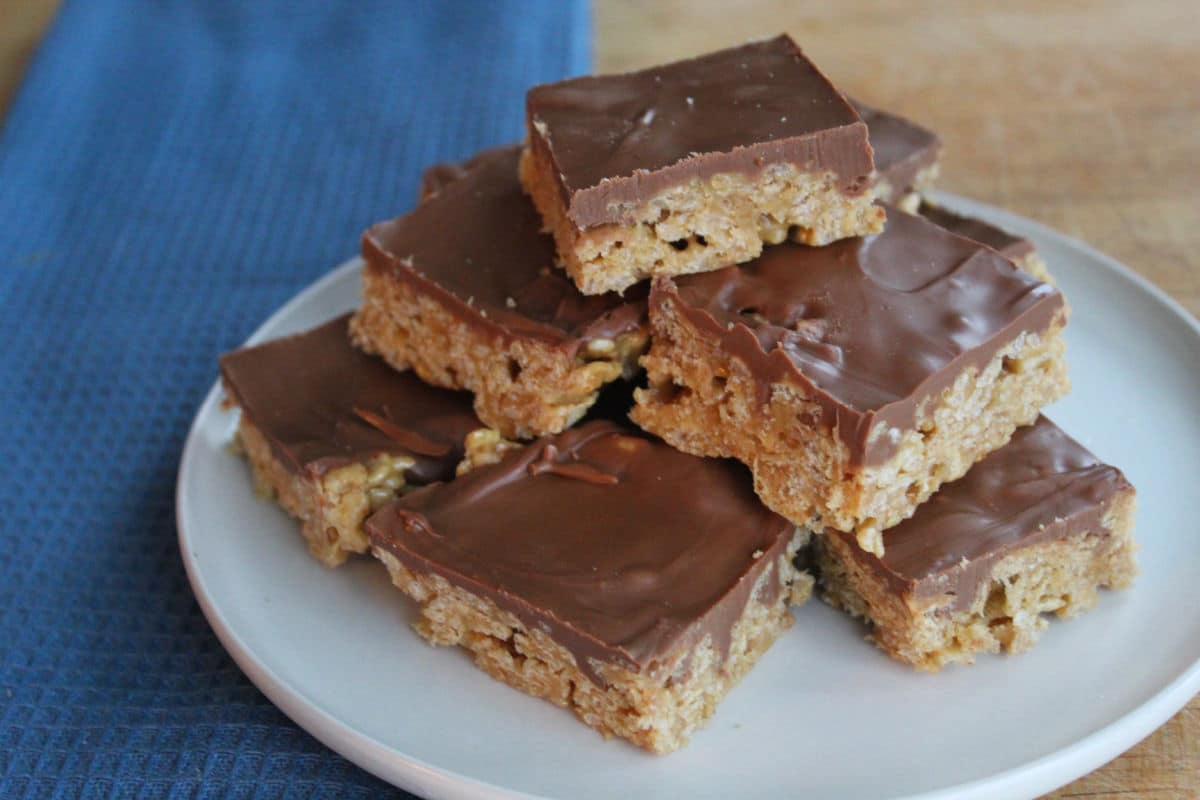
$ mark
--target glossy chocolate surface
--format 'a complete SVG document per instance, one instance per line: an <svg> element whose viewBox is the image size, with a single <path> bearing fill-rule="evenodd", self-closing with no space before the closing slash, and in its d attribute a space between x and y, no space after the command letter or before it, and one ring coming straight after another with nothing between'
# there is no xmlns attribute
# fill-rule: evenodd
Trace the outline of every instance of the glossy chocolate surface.
<svg viewBox="0 0 1200 800"><path fill-rule="evenodd" d="M449 483L420 488L372 516L365 525L374 545L392 553L417 573L435 573L517 615L527 626L541 628L574 653L580 668L598 681L589 660L620 664L636 671L651 671L710 636L717 647L727 650L732 627L743 611L757 577L787 549L794 526L762 506L754 494L749 472L734 462L688 456L633 429L605 421L594 421L531 444L494 465L477 469ZM773 578L768 582L769 600L780 593Z"/></svg>
<svg viewBox="0 0 1200 800"><path fill-rule="evenodd" d="M1045 332L1063 313L1063 298L1054 288L1036 280L991 249L954 234L919 217L889 209L886 231L874 236L843 240L821 248L788 243L766 248L760 258L737 267L685 277L655 279L651 297L651 314L662 313L668 303L705 336L717 340L721 348L744 362L759 383L761 401L766 404L772 383L791 382L820 406L820 424L835 431L847 445L852 463L879 463L893 455L899 432L913 428L923 400L939 394L969 367L981 368L1023 331ZM871 435L880 421L893 430L889 435Z"/></svg>
<svg viewBox="0 0 1200 800"><path fill-rule="evenodd" d="M807 172L832 171L846 194L861 194L869 187L872 164L866 129L857 113L788 36L781 36L634 73L579 78L535 87L527 94L527 114L531 146L553 166L569 219L579 228L630 220L630 212L669 187L720 173L759 174L767 164L791 162Z"/></svg>
<svg viewBox="0 0 1200 800"><path fill-rule="evenodd" d="M1002 229L981 220L957 214L944 208L922 201L918 213L938 225L959 235L987 245L1010 259L1021 259L1034 251L1034 246L1029 240L1015 236Z"/></svg>
<svg viewBox="0 0 1200 800"><path fill-rule="evenodd" d="M408 282L417 292L432 296L463 321L501 337L531 337L575 351L582 343L640 329L645 323L645 287L634 287L624 294L582 295L564 272L556 267L554 240L541 232L541 218L522 191L516 174L519 149L516 145L480 153L461 174L445 169L427 180L441 187L407 215L372 226L364 235L362 246L367 269L383 272L393 279Z"/></svg>
<svg viewBox="0 0 1200 800"><path fill-rule="evenodd" d="M919 173L937 162L941 147L941 141L934 133L898 115L872 108L855 100L850 100L868 127L870 143L873 149L875 169L880 179L886 182L890 191L879 199L889 203L896 202L915 189L914 184Z"/></svg>
<svg viewBox="0 0 1200 800"><path fill-rule="evenodd" d="M416 463L405 475L412 484L451 478L463 454L463 441L468 432L483 426L473 413L471 395L427 386L411 372L395 372L380 359L360 352L349 343L347 328L349 315L343 315L310 331L227 353L219 361L225 387L246 418L264 434L277 458L293 472L310 471L319 474L384 453L414 456Z"/></svg>
<svg viewBox="0 0 1200 800"><path fill-rule="evenodd" d="M830 531L846 540L857 558L866 563L895 590L919 598L953 594L955 609L969 608L998 560L1022 547L1078 534L1109 535L1102 522L1112 496L1131 488L1120 471L1102 462L1043 416L1034 425L1018 429L1010 442L975 465L963 478L945 485L918 509L913 517L883 532L885 553L882 559L858 549L852 536Z"/></svg>
<svg viewBox="0 0 1200 800"><path fill-rule="evenodd" d="M447 185L465 176L473 169L482 165L493 159L502 159L511 156L512 151L519 152L520 144L510 144L484 150L461 162L442 162L432 165L423 172L419 192L419 200L424 200Z"/></svg>

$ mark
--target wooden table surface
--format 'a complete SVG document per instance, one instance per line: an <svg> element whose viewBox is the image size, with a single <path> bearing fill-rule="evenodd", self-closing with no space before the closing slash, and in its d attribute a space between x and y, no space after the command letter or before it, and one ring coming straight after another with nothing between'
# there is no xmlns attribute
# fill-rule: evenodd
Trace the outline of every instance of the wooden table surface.
<svg viewBox="0 0 1200 800"><path fill-rule="evenodd" d="M1200 316L1200 24L1195 2L1120 2L1116 0L1076 0L1069 2L950 3L927 1L801 3L788 0L674 0L652 3L629 0L596 0L596 63L601 72L636 68L787 30L842 89L883 108L898 110L938 131L946 143L940 187L1021 213L1088 242L1148 277ZM1200 797L1200 702L1198 698L1145 741L1099 770L1049 795L1054 798L1140 798L1151 800ZM0 114L19 79L24 61L52 16L56 0L0 0Z"/></svg>

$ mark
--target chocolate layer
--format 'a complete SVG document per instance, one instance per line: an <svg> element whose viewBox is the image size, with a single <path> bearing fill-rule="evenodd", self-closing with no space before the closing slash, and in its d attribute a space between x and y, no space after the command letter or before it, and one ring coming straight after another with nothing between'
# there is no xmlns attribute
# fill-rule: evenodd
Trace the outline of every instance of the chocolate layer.
<svg viewBox="0 0 1200 800"><path fill-rule="evenodd" d="M727 652L732 627L745 608L756 579L786 551L794 526L758 503L748 471L733 462L688 456L622 425L598 420L533 443L496 465L479 468L449 483L420 488L371 517L366 525L373 544L390 552L412 571L436 574L518 616L528 627L545 630L574 654L578 666L599 682L590 661L616 663L633 670L651 671L710 636L716 646Z"/></svg>
<svg viewBox="0 0 1200 800"><path fill-rule="evenodd" d="M422 175L420 187L419 199L424 200L445 186L465 176L473 169L492 159L503 158L508 151L519 150L520 144L510 144L484 150L461 162L440 162L426 169Z"/></svg>
<svg viewBox="0 0 1200 800"><path fill-rule="evenodd" d="M526 94L530 145L554 166L569 219L579 228L632 221L631 212L667 188L720 173L760 174L771 163L790 163L807 172L833 172L844 192L857 196L868 189L873 166L866 128L853 108L786 35L635 73L580 78L535 87Z"/></svg>
<svg viewBox="0 0 1200 800"><path fill-rule="evenodd" d="M1015 236L1002 229L981 220L960 215L938 206L922 201L917 213L938 225L959 235L987 245L1012 260L1024 258L1034 251L1034 245L1029 240Z"/></svg>
<svg viewBox="0 0 1200 800"><path fill-rule="evenodd" d="M1109 535L1102 522L1111 499L1117 492L1133 490L1119 470L1103 463L1043 416L1033 425L1018 429L1009 443L980 461L962 478L944 486L909 519L883 533L885 554L881 559L854 546L854 536L832 531L827 535L840 535L852 546L847 549L898 592L920 599L953 594L955 610L968 609L990 577L994 564L1003 557L1023 547L1080 534Z"/></svg>
<svg viewBox="0 0 1200 800"><path fill-rule="evenodd" d="M881 463L894 454L899 432L913 428L923 401L947 388L966 368L982 368L1022 331L1044 332L1063 315L1063 298L1053 287L1040 283L990 248L956 235L921 218L891 209L883 234L844 240L819 248L788 243L766 248L758 259L737 267L674 279L656 278L651 294L652 314L671 303L691 324L747 365L759 384L764 405L773 382L792 382L820 406L820 423L836 432L848 446L852 463ZM894 430L892 435L870 435L881 421Z"/></svg>
<svg viewBox="0 0 1200 800"><path fill-rule="evenodd" d="M364 235L361 248L368 269L382 271L411 285L417 292L432 296L462 320L503 338L532 337L575 352L585 342L638 330L645 324L645 288L633 287L624 297L614 294L582 296L565 273L555 267L555 248L552 238L541 233L541 218L522 191L516 175L519 149L516 145L484 152L455 180L441 183L441 188L407 215L372 226ZM446 171L435 180L445 180Z"/></svg>
<svg viewBox="0 0 1200 800"><path fill-rule="evenodd" d="M220 358L220 367L226 389L247 419L265 435L279 461L294 473L309 471L318 474L384 453L413 456L416 463L405 476L413 484L450 479L463 455L463 441L467 433L482 426L474 414L470 394L429 387L410 372L395 372L381 360L352 348L347 333L348 313L305 333L230 352Z"/></svg>
<svg viewBox="0 0 1200 800"><path fill-rule="evenodd" d="M849 100L868 126L870 144L873 149L875 169L880 179L886 182L890 191L879 198L887 203L897 202L905 195L915 190L916 179L919 173L935 164L939 157L942 143L936 134L898 115L876 109L854 100Z"/></svg>

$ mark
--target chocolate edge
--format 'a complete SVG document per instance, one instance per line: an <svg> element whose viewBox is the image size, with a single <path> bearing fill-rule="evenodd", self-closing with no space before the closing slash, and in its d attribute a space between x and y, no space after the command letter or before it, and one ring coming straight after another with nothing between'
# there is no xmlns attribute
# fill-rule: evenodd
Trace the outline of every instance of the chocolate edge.
<svg viewBox="0 0 1200 800"><path fill-rule="evenodd" d="M1114 532L1103 523L1119 496L1135 494L1134 489L1115 468L1107 467L1119 476L1112 491L1095 506L1079 512L1068 518L1059 518L1015 542L996 548L985 556L957 563L950 568L921 578L907 578L888 568L880 558L859 548L853 534L829 529L823 535L838 536L849 550L894 592L922 606L943 597L953 598L949 604L933 604L957 612L968 610L974 603L982 589L990 582L994 566L1004 558L1024 548L1082 534L1110 538Z"/></svg>
<svg viewBox="0 0 1200 800"><path fill-rule="evenodd" d="M374 227L364 233L362 239L362 255L366 268L386 279L399 280L408 284L414 294L432 296L439 305L466 325L482 330L491 336L500 338L507 343L520 338L533 339L561 349L569 356L577 355L585 339L571 336L562 330L519 315L508 315L494 309L492 314L486 315L422 274L412 262L388 251L374 233Z"/></svg>
<svg viewBox="0 0 1200 800"><path fill-rule="evenodd" d="M270 433L267 426L260 420L238 391L228 366L230 359L245 351L311 335L326 326L342 320L347 322L354 312L345 312L307 330L240 347L222 354L217 358L222 387L228 399L245 419L258 430L278 462L290 473L316 482L330 472L343 467L359 464L380 455L421 458L428 455L408 449L398 442L395 446L379 447L363 456L327 455L308 460L302 459L293 448ZM460 441L446 447L446 454L458 449L461 457L464 443ZM417 480L417 474L412 470L405 470L406 481ZM421 434L413 431L413 435L425 439ZM353 413L352 409L347 409L347 413Z"/></svg>
<svg viewBox="0 0 1200 800"><path fill-rule="evenodd" d="M687 658L706 636L711 637L713 645L726 659L730 651L733 628L749 604L753 590L768 567L775 567L775 580L769 582L761 601L768 604L777 600L785 591L777 560L785 556L793 536L781 534L772 545L750 564L740 578L706 612L659 650L640 660L623 648L605 643L575 626L499 587L491 587L446 565L434 562L405 548L402 543L387 536L369 518L366 526L373 545L385 549L413 573L436 575L474 595L491 600L502 610L513 614L530 630L547 630L552 639L571 653L579 669L601 688L607 685L591 662L597 661L616 665L636 673L654 675L659 668ZM387 507L375 513L380 516L388 513L400 515L404 526L413 521L431 531L435 529L422 513ZM436 483L414 490L419 492L434 488Z"/></svg>
<svg viewBox="0 0 1200 800"><path fill-rule="evenodd" d="M664 190L685 181L673 176L677 173L688 173L692 162L723 158L734 164L733 168L696 171L695 177L705 178L715 174L735 172L757 176L771 163L797 163L782 153L789 144L797 150L816 142L816 163L805 173L833 171L843 193L849 196L859 196L871 190L874 165L868 127L855 105L805 53L790 35L784 34L748 42L744 46L782 41L796 58L801 59L811 68L820 82L840 99L855 120L849 124L803 135L750 143L730 150L685 156L672 164L652 170L636 171L632 174L607 178L603 183L574 190L566 187L562 169L547 138L542 135L534 107L534 97L538 90L573 82L611 77L635 77L665 68L702 60L723 52L719 50L668 63L623 73L583 77L555 83L534 85L526 94L527 145L541 154L540 161L553 169L553 180L565 215L579 231L606 224L628 224L626 220L603 211L586 214L579 212L580 201L596 195L587 205L606 210L612 203L640 207ZM840 134L855 140L865 161L860 168L844 171L858 173L851 176L832 169L823 169L820 140L830 138L831 134ZM758 151L773 146L781 152L771 157ZM635 191L627 197L617 189L634 184ZM642 184L651 184L651 191L642 191Z"/></svg>
<svg viewBox="0 0 1200 800"><path fill-rule="evenodd" d="M1057 291L1051 293L988 338L986 342L958 356L935 374L928 376L909 396L865 413L848 407L819 388L778 348L766 353L751 329L743 323L736 323L727 330L707 310L691 306L680 297L676 283L671 277L660 276L654 280L650 301L651 311L669 303L676 314L710 338L715 338L723 351L742 362L760 385L760 403L765 404L770 395L770 385L786 382L799 387L807 397L820 405L825 416L824 424L848 447L851 463L862 467L883 464L895 454L896 446L887 436L872 436L879 422L902 431L914 428L917 413L923 404L949 387L960 374L970 368L982 369L1021 332L1030 331L1041 333L1049 331L1062 316L1065 301Z"/></svg>
<svg viewBox="0 0 1200 800"><path fill-rule="evenodd" d="M843 194L857 198L871 189L871 181L833 169L822 156L832 142L839 144L844 140L866 155L862 170L845 170L869 176L872 159L866 124L860 120L850 124L805 135L748 144L731 150L685 156L672 164L655 170L610 178L603 183L569 192L560 180L556 181L570 220L580 230L607 224L633 224L626 214L613 214L602 211L615 205L639 208L662 192L693 179L707 179L718 174L740 174L756 179L770 167L779 164L793 164L803 175L832 171ZM552 152L552 148L543 144L543 148Z"/></svg>
<svg viewBox="0 0 1200 800"><path fill-rule="evenodd" d="M786 590L778 559L785 557L795 534L795 526L780 517L776 517L780 530L768 547L746 567L738 579L701 615L653 652L640 659L625 648L604 643L568 622L530 604L517 595L500 587L491 587L447 565L433 561L407 548L398 538L387 535L385 517L391 515L401 527L414 523L432 534L436 530L423 513L390 504L368 518L365 527L374 546L383 548L413 573L437 575L472 594L492 600L499 608L515 615L531 630L548 628L552 638L572 653L580 670L600 686L605 685L590 661L616 664L634 672L657 675L659 669L690 657L691 652L708 636L723 657L728 657L733 627L743 614L757 584L766 569L774 567L774 580L769 581L760 598L763 603L775 602ZM503 482L525 474L530 464L543 457L545 445L558 437L545 437L505 456L500 463L479 468L476 472ZM645 436L611 422L595 422L584 428L571 429L567 433L581 438L569 446L572 453L592 439L611 434ZM408 497L418 501L423 494L435 491L440 484L433 483L414 490Z"/></svg>

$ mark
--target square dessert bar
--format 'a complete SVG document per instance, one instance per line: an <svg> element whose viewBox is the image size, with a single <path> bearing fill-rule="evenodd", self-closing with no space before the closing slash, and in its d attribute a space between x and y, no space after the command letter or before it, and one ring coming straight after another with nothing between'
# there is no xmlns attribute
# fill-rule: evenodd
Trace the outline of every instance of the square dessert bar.
<svg viewBox="0 0 1200 800"><path fill-rule="evenodd" d="M424 186L437 188L408 215L375 225L363 235L363 305L352 323L353 338L360 347L383 358L399 370L410 367L431 384L474 392L478 417L508 438L527 438L564 429L578 420L595 400L600 386L632 372L645 345L645 291L584 297L555 265L554 242L540 231L540 218L520 189L517 177L518 146L483 153L459 173L445 171L427 178Z"/></svg>
<svg viewBox="0 0 1200 800"><path fill-rule="evenodd" d="M353 349L348 336L348 315L344 315L310 331L224 354L219 361L228 403L241 409L237 440L249 460L257 487L302 522L302 532L314 557L329 566L337 566L351 553L365 553L369 545L361 524L367 515L411 486L452 477L464 451L464 438L481 424L472 412L470 396L427 386L411 373L397 373L380 360Z"/></svg>
<svg viewBox="0 0 1200 800"><path fill-rule="evenodd" d="M732 462L690 457L631 428L596 420L512 453L497 464L476 468L450 483L420 488L376 513L366 522L375 555L387 566L396 585L422 607L417 631L435 645L459 645L472 652L477 665L495 679L572 710L583 722L607 736L619 736L658 753L676 750L793 620L787 606L806 601L813 581L794 567L794 556L805 534L758 502L744 468Z"/></svg>
<svg viewBox="0 0 1200 800"><path fill-rule="evenodd" d="M880 558L859 549L849 535L835 532L816 538L815 545L824 598L869 623L875 642L892 657L931 671L953 662L971 663L979 652L1020 652L1032 646L1047 625L1046 612L1068 617L1093 607L1100 587L1125 588L1137 573L1133 535L1134 491L1119 470L1103 464L1044 417L1015 433L1010 442L975 465L963 478L943 486L913 517L884 532L885 555Z"/></svg>
<svg viewBox="0 0 1200 800"><path fill-rule="evenodd" d="M631 74L579 78L532 88L527 95L528 147L521 161L521 179L555 238L560 259L583 293L618 292L649 276L686 274L720 268L756 257L765 242L778 243L789 237L814 245L880 230L884 216L869 191L873 163L865 125L851 106L788 36L782 36Z"/></svg>
<svg viewBox="0 0 1200 800"><path fill-rule="evenodd" d="M882 554L880 531L906 518L944 482L961 477L974 462L1006 442L1017 426L1033 423L1039 409L1067 392L1068 384L1061 331L1065 323L1063 298L1055 289L1025 274L996 251L893 208L884 233L816 248L788 243L768 248L752 263L700 275L656 279L650 296L651 350L641 361L648 371L648 387L638 391L632 420L689 453L738 458L752 468L758 493L768 506L798 524L857 533L861 547Z"/></svg>
<svg viewBox="0 0 1200 800"><path fill-rule="evenodd" d="M1045 262L1029 240L1012 234L987 222L958 214L923 200L919 204L917 211L921 216L959 235L988 245L1040 280L1053 283Z"/></svg>
<svg viewBox="0 0 1200 800"><path fill-rule="evenodd" d="M914 214L921 201L921 195L931 189L939 174L939 159L942 143L937 135L901 116L876 109L852 99L851 103L868 127L870 144L873 150L875 170L874 193L879 200Z"/></svg>

